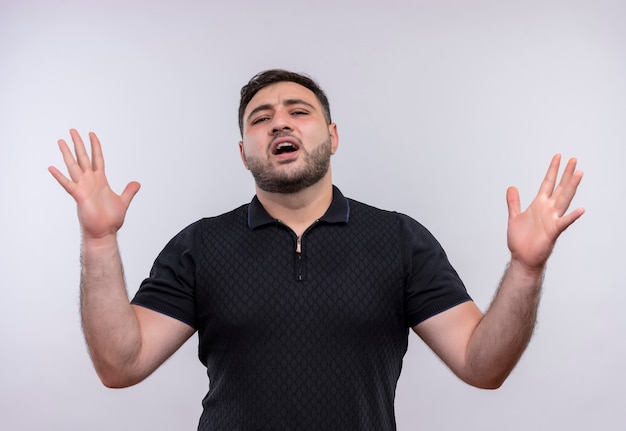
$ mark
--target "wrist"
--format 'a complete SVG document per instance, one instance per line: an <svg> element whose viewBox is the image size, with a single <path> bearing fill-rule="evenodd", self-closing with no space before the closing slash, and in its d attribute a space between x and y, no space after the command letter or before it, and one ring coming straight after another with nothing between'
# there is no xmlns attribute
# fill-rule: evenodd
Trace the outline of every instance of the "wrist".
<svg viewBox="0 0 626 431"><path fill-rule="evenodd" d="M514 256L512 256L509 265L509 271L514 273L517 277L532 280L542 280L544 276L546 267L545 265L535 266L530 266L518 259Z"/></svg>
<svg viewBox="0 0 626 431"><path fill-rule="evenodd" d="M81 237L81 247L83 251L92 251L105 250L113 248L117 249L117 235L114 233L96 237L88 235L83 233Z"/></svg>

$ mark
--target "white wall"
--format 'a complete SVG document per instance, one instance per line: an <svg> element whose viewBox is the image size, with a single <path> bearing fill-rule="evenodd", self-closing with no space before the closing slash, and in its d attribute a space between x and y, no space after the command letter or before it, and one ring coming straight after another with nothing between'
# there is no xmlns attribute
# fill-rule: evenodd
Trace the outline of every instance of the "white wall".
<svg viewBox="0 0 626 431"><path fill-rule="evenodd" d="M195 337L147 381L124 391L101 387L84 346L78 317L78 229L74 205L46 170L48 165L64 166L55 142L71 127L98 133L103 143L110 181L119 192L130 179L143 183L120 236L130 294L134 293L163 244L183 226L203 216L219 214L251 199L254 183L239 161L236 111L239 89L255 72L278 66L312 74L327 91L340 134L340 152L333 158L335 181L345 194L377 206L406 212L424 223L439 238L481 309L488 305L507 260L505 189L517 184L526 205L534 195L553 152L578 157L586 175L574 203L588 211L560 240L550 264L535 338L505 387L490 393L462 385L413 335L398 390L396 404L399 430L530 430L624 430L626 341L624 265L626 161L626 1L558 1L356 1L156 1L0 0L0 379L0 430L195 430L208 382L196 356Z"/></svg>

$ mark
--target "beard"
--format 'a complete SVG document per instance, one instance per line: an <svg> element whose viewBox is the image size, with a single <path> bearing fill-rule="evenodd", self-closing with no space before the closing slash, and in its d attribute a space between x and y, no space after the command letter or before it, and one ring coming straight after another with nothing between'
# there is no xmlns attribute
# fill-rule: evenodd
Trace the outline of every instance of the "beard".
<svg viewBox="0 0 626 431"><path fill-rule="evenodd" d="M258 187L267 192L289 194L297 193L317 183L327 174L330 165L331 147L332 146L330 136L326 141L309 153L301 146L300 150L305 163L303 167L293 172L278 172L274 169L269 160L263 160L257 157L246 157L248 167L252 174Z"/></svg>

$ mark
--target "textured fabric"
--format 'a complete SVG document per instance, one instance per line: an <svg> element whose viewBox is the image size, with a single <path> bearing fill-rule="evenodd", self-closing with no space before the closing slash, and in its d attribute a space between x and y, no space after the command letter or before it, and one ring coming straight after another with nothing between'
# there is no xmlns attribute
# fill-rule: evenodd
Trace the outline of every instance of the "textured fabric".
<svg viewBox="0 0 626 431"><path fill-rule="evenodd" d="M335 187L333 202L326 214L302 235L300 253L296 253L297 237L288 227L270 217L257 200L218 217L201 220L186 228L167 245L154 264L150 277L144 281L132 302L175 317L199 331L199 358L207 367L211 387L203 402L204 410L198 430L395 430L394 395L408 341L408 329L431 316L470 299L440 246L425 228L407 216L377 209L346 198Z"/></svg>

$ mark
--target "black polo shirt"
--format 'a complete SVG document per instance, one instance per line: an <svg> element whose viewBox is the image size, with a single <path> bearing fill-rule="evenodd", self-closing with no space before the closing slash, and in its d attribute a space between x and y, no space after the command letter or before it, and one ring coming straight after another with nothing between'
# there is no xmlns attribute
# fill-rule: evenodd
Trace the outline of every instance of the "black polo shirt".
<svg viewBox="0 0 626 431"><path fill-rule="evenodd" d="M219 216L203 219L189 226L170 241L155 261L149 278L144 281L132 302L179 319L199 331L199 358L207 367L211 387L203 402L204 410L198 430L395 430L394 405L395 390L407 344L408 329L436 314L470 299L463 285L437 241L422 225L405 215L378 209L344 197L335 187L331 207L300 238L300 252L296 251L298 238L293 231L267 213L255 196L251 203Z"/></svg>

